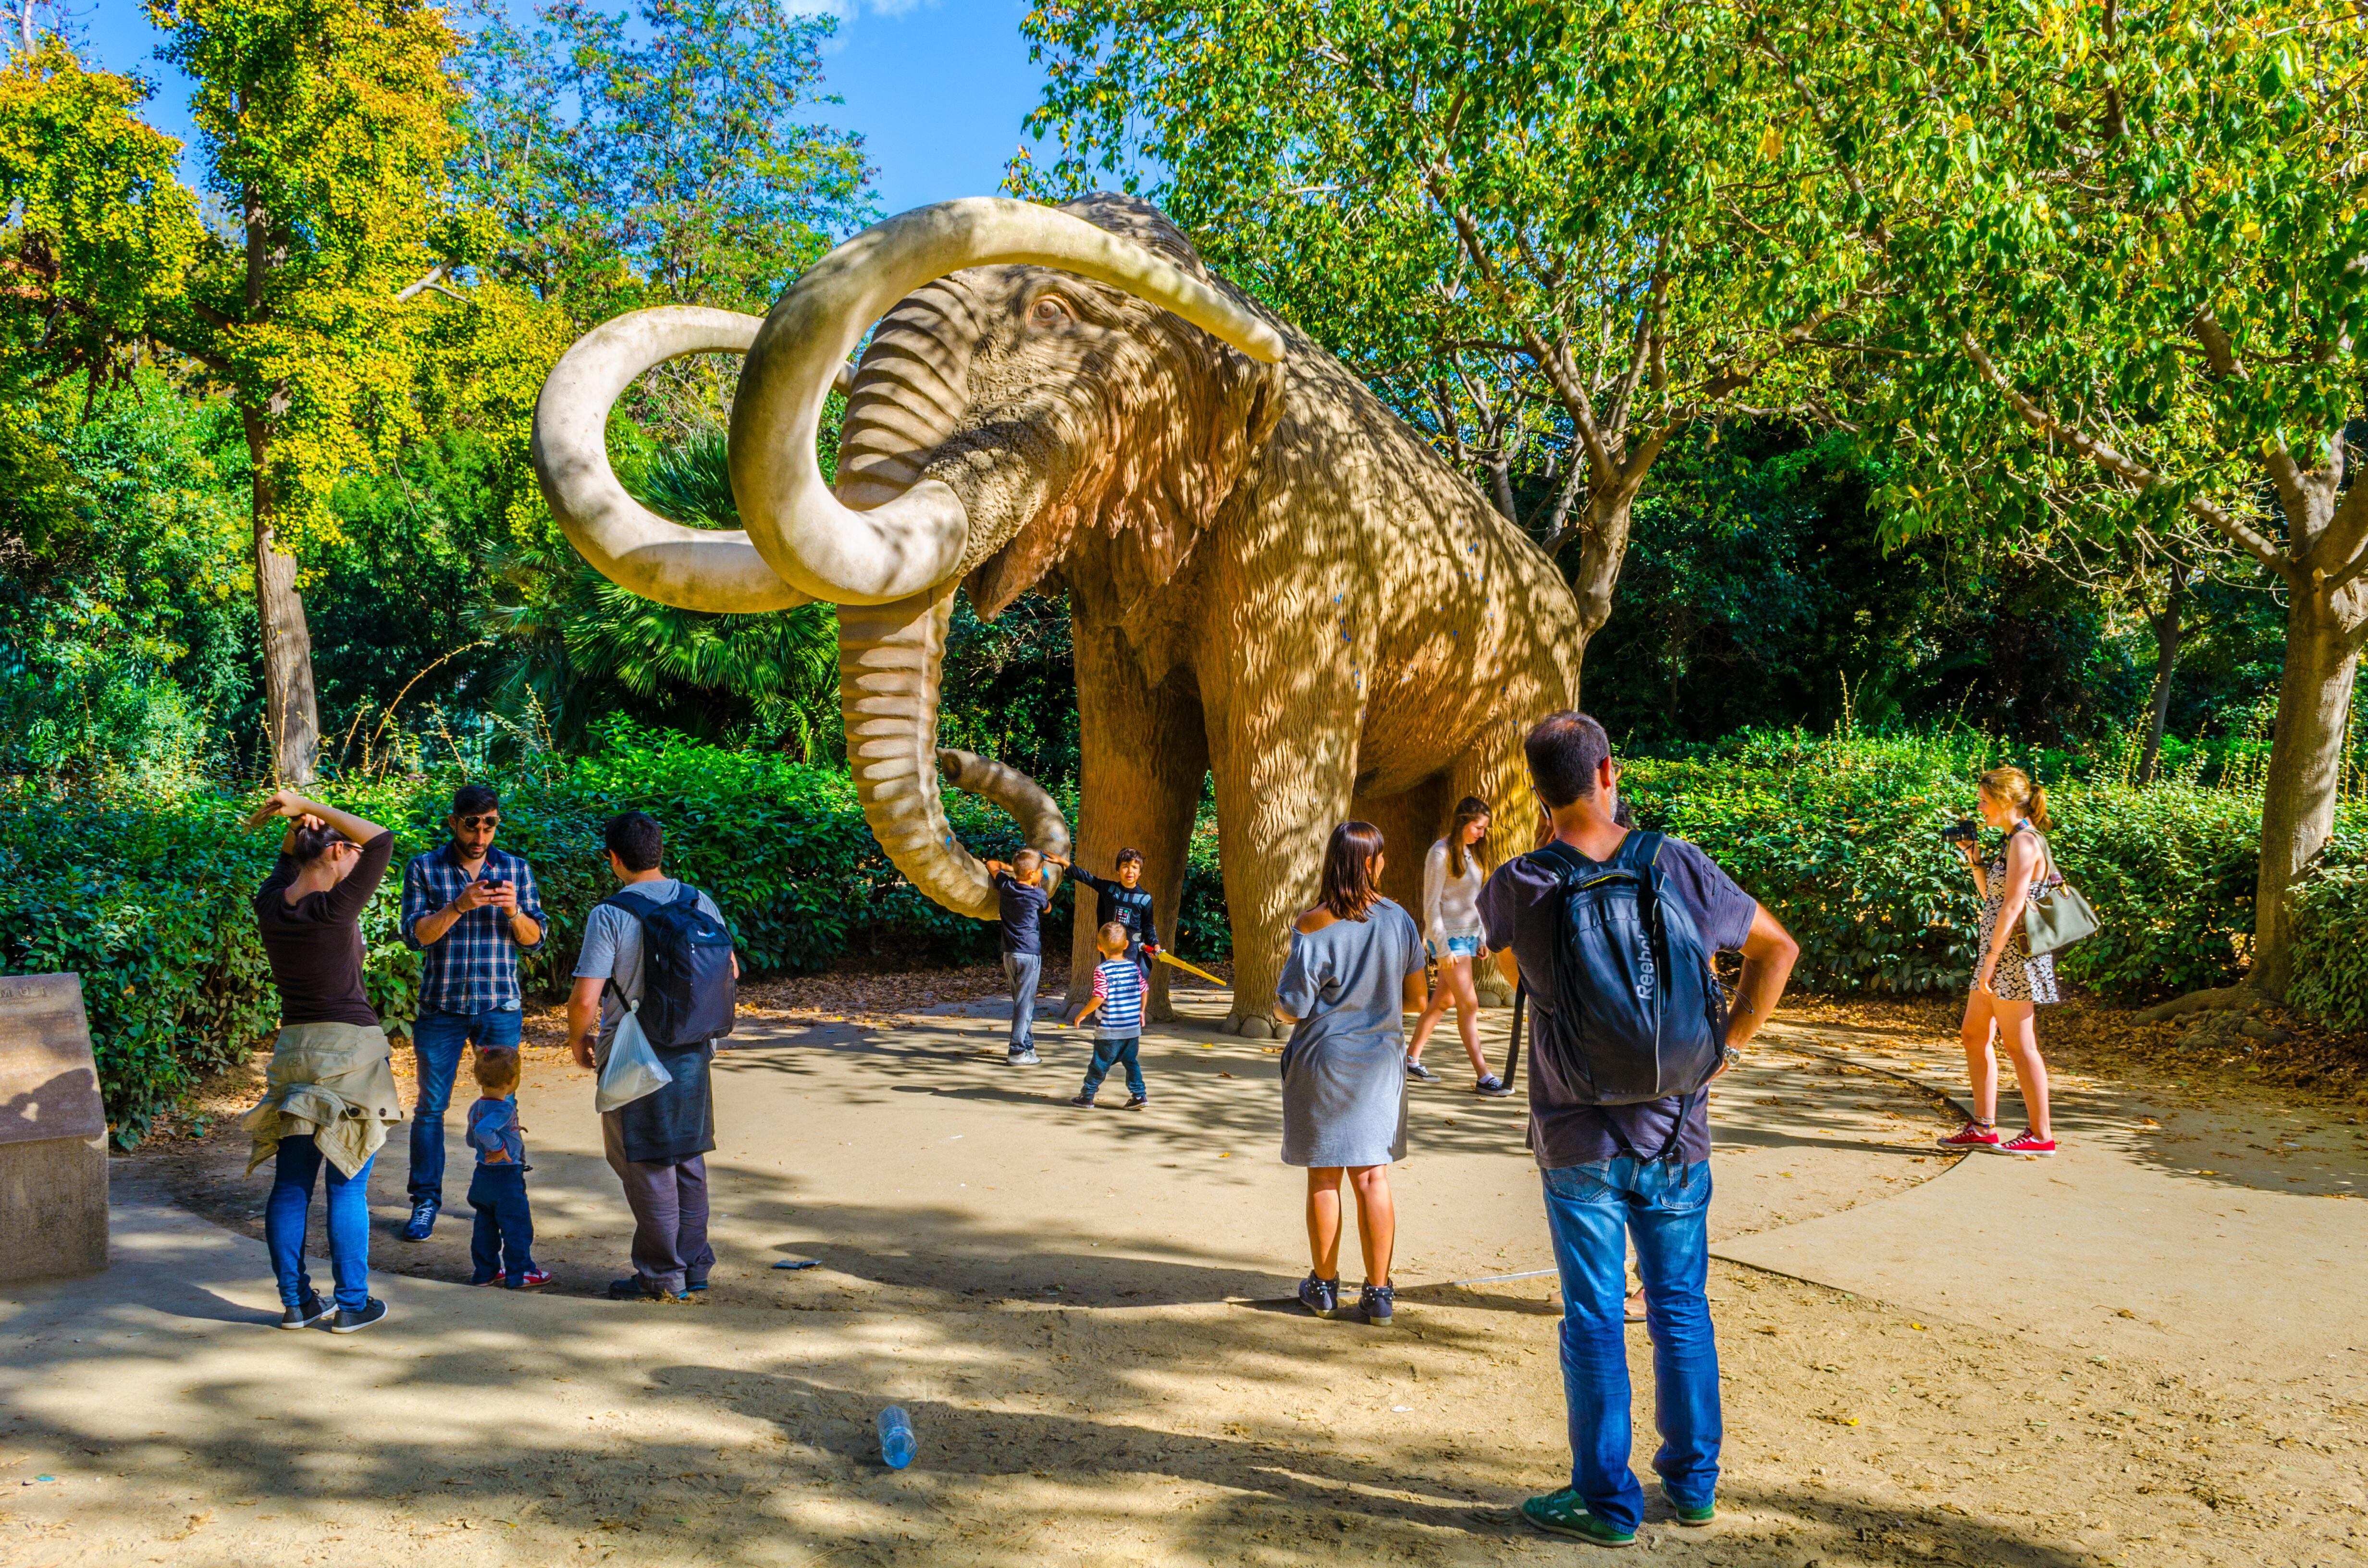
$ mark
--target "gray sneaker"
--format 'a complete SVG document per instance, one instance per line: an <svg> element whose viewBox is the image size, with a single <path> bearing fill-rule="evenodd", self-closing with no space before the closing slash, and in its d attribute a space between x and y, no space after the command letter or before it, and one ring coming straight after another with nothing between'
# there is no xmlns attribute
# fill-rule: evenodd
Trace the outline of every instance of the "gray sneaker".
<svg viewBox="0 0 2368 1568"><path fill-rule="evenodd" d="M389 1308L383 1301L376 1298L367 1298L365 1306L358 1311L340 1308L330 1324L330 1333L340 1335L347 1335L362 1331L384 1320L389 1314Z"/></svg>
<svg viewBox="0 0 2368 1568"><path fill-rule="evenodd" d="M1406 1075L1410 1078L1425 1082L1436 1081L1436 1074L1417 1060L1409 1059L1406 1063L1405 1069Z"/></svg>
<svg viewBox="0 0 2368 1568"><path fill-rule="evenodd" d="M1484 1097L1504 1097L1510 1095L1511 1089L1497 1076L1492 1074L1480 1078L1475 1084L1474 1091Z"/></svg>
<svg viewBox="0 0 2368 1568"><path fill-rule="evenodd" d="M1026 1046L1010 1051L1007 1063L1013 1066L1032 1066L1040 1064L1040 1059L1032 1046Z"/></svg>

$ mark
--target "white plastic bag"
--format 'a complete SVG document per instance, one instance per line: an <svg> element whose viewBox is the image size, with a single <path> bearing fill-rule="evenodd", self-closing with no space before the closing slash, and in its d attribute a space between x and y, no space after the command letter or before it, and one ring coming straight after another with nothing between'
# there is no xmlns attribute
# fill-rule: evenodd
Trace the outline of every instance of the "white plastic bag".
<svg viewBox="0 0 2368 1568"><path fill-rule="evenodd" d="M629 1010L620 1019L599 1073L595 1108L604 1114L653 1094L672 1081L671 1074L659 1062L641 1028L633 1012Z"/></svg>

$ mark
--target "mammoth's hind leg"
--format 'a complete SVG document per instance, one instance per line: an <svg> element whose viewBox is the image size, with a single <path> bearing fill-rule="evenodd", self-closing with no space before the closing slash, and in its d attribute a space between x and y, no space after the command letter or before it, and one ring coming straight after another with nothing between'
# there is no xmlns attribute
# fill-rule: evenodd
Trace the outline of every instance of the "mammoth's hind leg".
<svg viewBox="0 0 2368 1568"><path fill-rule="evenodd" d="M1541 818L1539 802L1531 782L1523 744L1530 721L1503 721L1494 724L1460 756L1450 774L1450 787L1444 796L1444 811L1452 812L1455 803L1468 794L1490 802L1490 827L1483 846L1486 865L1494 868L1535 847ZM1474 982L1484 1006L1509 1006L1513 991L1494 962L1474 965Z"/></svg>
<svg viewBox="0 0 2368 1568"><path fill-rule="evenodd" d="M1349 817L1356 762L1356 709L1345 701L1338 707L1269 705L1245 716L1245 731L1228 745L1212 741L1212 751L1226 897L1234 943L1234 1005L1224 1030L1256 1038L1270 1038L1289 1032L1274 1019L1277 987L1289 952L1292 921L1316 899L1326 843L1335 825Z"/></svg>
<svg viewBox="0 0 2368 1568"><path fill-rule="evenodd" d="M1347 815L1371 822L1384 835L1385 864L1380 885L1383 894L1399 903L1420 924L1425 862L1429 847L1446 830L1448 811L1452 802L1445 773L1432 775L1402 792L1386 796L1359 795L1352 800Z"/></svg>
<svg viewBox="0 0 2368 1568"><path fill-rule="evenodd" d="M1184 674L1150 687L1115 631L1074 630L1080 722L1080 801L1075 861L1099 877L1114 880L1116 852L1132 847L1145 857L1143 886L1152 893L1162 947L1174 949L1191 835L1208 766L1205 732L1199 699ZM1091 998L1098 895L1081 884L1076 887L1070 977L1064 1016L1073 1021ZM1154 963L1146 1003L1147 1019L1172 1019L1169 966Z"/></svg>

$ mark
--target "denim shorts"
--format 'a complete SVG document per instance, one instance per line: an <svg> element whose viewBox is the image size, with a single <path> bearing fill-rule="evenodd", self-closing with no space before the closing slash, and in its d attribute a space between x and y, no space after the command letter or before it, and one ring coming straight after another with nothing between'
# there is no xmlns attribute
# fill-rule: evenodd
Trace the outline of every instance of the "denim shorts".
<svg viewBox="0 0 2368 1568"><path fill-rule="evenodd" d="M1446 937L1440 956L1448 958L1475 959L1480 952L1482 938L1477 935L1457 935Z"/></svg>

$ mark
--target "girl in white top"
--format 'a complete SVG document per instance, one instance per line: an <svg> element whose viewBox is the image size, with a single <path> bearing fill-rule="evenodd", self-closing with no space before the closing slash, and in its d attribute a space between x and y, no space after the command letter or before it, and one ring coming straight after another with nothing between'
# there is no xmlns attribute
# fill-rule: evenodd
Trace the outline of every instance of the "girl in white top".
<svg viewBox="0 0 2368 1568"><path fill-rule="evenodd" d="M1476 901L1488 877L1478 850L1490 824L1489 803L1474 796L1458 802L1448 835L1433 844L1426 858L1422 922L1427 947L1439 964L1440 979L1409 1041L1406 1071L1410 1077L1429 1082L1437 1076L1420 1062L1420 1052L1452 1001L1456 1009L1460 1037L1474 1069L1476 1092L1495 1096L1506 1093L1505 1085L1488 1068L1478 1041L1478 1001L1473 979L1473 965L1487 954Z"/></svg>

